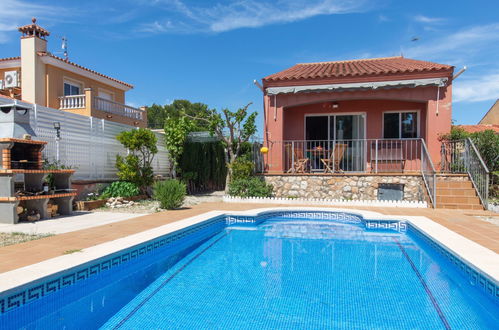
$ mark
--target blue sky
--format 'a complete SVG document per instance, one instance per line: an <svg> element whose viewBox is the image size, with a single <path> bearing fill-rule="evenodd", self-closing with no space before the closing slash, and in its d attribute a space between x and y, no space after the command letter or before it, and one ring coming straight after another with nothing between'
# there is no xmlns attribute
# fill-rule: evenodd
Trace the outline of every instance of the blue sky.
<svg viewBox="0 0 499 330"><path fill-rule="evenodd" d="M60 39L64 34L68 39L70 60L133 84L135 89L127 93L127 102L136 106L155 103L163 104L179 98L202 102L219 109L225 107L236 108L253 101L253 110L262 112L262 94L251 82L286 68L296 63L400 55L454 65L457 71L466 64L468 70L454 82L453 118L457 124L476 124L499 96L499 0L410 1L388 0L277 0L217 1L165 0L102 0L70 1L0 0L0 57L17 56L19 52L19 35L15 27L29 23L31 17L36 16L40 25L51 31L49 50L56 54L60 51ZM410 41L415 36L419 41Z"/></svg>

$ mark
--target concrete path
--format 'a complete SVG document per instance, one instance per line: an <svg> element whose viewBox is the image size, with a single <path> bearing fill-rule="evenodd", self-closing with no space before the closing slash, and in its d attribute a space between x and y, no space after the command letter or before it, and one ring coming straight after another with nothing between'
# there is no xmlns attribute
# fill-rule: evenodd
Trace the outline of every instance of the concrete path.
<svg viewBox="0 0 499 330"><path fill-rule="evenodd" d="M60 216L55 218L33 222L25 222L14 225L6 224L0 224L0 232L4 232L8 233L13 232L21 232L27 234L61 234L104 225L113 223L145 215L145 214L132 213L104 212L76 212L70 216Z"/></svg>

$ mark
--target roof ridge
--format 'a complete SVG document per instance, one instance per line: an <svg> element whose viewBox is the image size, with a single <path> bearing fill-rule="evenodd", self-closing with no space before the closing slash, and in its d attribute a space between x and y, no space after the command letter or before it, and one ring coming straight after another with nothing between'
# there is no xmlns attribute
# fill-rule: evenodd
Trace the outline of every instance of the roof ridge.
<svg viewBox="0 0 499 330"><path fill-rule="evenodd" d="M392 56L390 57L384 57L372 58L356 59L346 60L332 61L314 62L300 63L295 64L297 65L311 65L324 64L343 63L357 62L366 61L372 61L389 59L404 58L403 56Z"/></svg>
<svg viewBox="0 0 499 330"><path fill-rule="evenodd" d="M118 83L128 87L133 88L133 85L130 84L112 77L101 73L83 66L76 63L62 58L51 53L47 51L41 51L36 53L40 56L48 56L63 62L79 68L92 73L111 80Z"/></svg>
<svg viewBox="0 0 499 330"><path fill-rule="evenodd" d="M20 56L16 56L14 57L0 58L0 61L4 61L15 60L22 58Z"/></svg>

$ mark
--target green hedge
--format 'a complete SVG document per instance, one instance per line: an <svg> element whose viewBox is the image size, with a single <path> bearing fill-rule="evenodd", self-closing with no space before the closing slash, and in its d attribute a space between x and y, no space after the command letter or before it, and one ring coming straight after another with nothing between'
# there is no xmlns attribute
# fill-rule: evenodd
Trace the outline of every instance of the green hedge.
<svg viewBox="0 0 499 330"><path fill-rule="evenodd" d="M224 156L224 148L220 142L187 142L184 147L184 151L179 162L181 179L186 183L189 193L194 193L213 190L223 190L225 186L225 182L227 173Z"/></svg>

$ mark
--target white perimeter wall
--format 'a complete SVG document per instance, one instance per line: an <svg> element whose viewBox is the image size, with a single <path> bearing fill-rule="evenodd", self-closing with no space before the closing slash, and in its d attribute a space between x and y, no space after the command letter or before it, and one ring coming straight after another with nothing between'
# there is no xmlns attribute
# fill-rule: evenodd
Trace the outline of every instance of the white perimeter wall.
<svg viewBox="0 0 499 330"><path fill-rule="evenodd" d="M74 114L68 112L22 102L16 102L24 106L33 107L33 111L30 111L30 123L37 136L32 139L48 142L43 151L44 158L52 161L56 159L57 153L56 132L53 126L54 122L61 122L61 139L59 143L59 159L62 164L71 166L77 170L72 180L108 180L117 179L115 164L117 154L125 155L128 153L116 139L116 135L123 131L134 129L134 127L101 119ZM166 149L164 145L164 134L154 133L158 140L158 151L153 161L154 173L165 176L169 174L169 162ZM11 99L0 97L0 104L9 104L15 101Z"/></svg>

